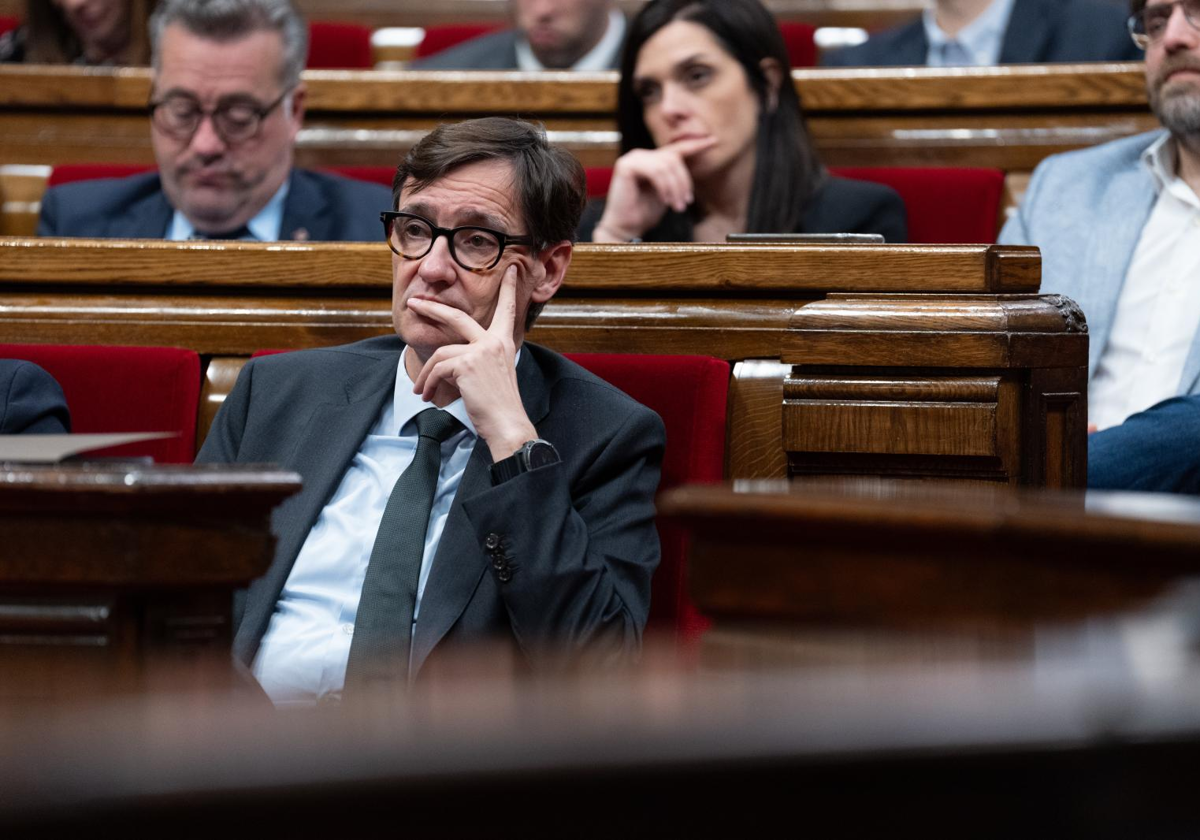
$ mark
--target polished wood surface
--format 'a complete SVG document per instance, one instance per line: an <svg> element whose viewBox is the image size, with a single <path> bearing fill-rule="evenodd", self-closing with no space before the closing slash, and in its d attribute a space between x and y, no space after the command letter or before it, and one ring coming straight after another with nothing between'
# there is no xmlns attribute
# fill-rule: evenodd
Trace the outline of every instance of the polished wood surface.
<svg viewBox="0 0 1200 840"><path fill-rule="evenodd" d="M101 690L124 691L166 686L188 674L187 662L193 659L224 659L224 667L202 672L201 678L231 684L235 679L227 653L231 640L233 592L265 572L275 549L268 522L272 508L301 487L297 474L264 468L226 467L159 467L103 462L49 466L0 463L0 642L0 699L30 699L53 695L64 681L77 678Z"/></svg>
<svg viewBox="0 0 1200 840"><path fill-rule="evenodd" d="M987 68L818 69L793 72L816 146L827 164L837 166L942 165L995 167L1021 175L1051 153L1092 145L1153 128L1157 124L1147 108L1141 64L1023 65ZM426 131L443 120L490 114L519 114L544 121L553 140L573 150L587 166L611 166L619 140L615 130L615 74L436 73L308 71L307 121L297 140L297 160L305 166L393 165ZM73 162L153 162L146 116L150 70L28 67L0 66L0 163L27 164Z"/></svg>
<svg viewBox="0 0 1200 840"><path fill-rule="evenodd" d="M1037 295L1040 267L1036 249L993 246L665 245L580 245L562 288L530 333L530 339L564 352L684 353L715 356L735 363L727 474L740 478L835 474L955 477L967 481L1079 487L1085 481L1086 337L1081 316L1068 300ZM390 254L383 244L278 243L172 243L156 241L0 239L0 337L9 342L177 345L197 350L210 362L197 425L201 440L245 358L259 349L327 346L391 332Z"/></svg>

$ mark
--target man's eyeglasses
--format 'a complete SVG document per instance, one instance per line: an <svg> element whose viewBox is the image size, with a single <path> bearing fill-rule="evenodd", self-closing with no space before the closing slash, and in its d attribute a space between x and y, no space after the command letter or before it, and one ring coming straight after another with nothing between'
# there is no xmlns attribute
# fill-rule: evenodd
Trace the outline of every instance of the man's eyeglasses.
<svg viewBox="0 0 1200 840"><path fill-rule="evenodd" d="M451 257L464 269L475 273L492 269L500 260L504 249L510 245L532 245L532 238L527 235L515 236L487 228L472 226L449 228L438 227L422 216L402 212L386 211L381 213L386 239L392 251L404 259L413 260L421 258L430 252L436 239L441 236L446 236Z"/></svg>
<svg viewBox="0 0 1200 840"><path fill-rule="evenodd" d="M258 135L263 119L282 103L292 91L288 90L270 104L263 106L251 99L235 99L222 102L213 109L206 109L194 98L185 94L173 94L149 103L152 122L162 132L179 141L189 141L205 117L211 117L216 132L226 144L231 145L250 140Z"/></svg>
<svg viewBox="0 0 1200 840"><path fill-rule="evenodd" d="M1126 22L1133 41L1142 49L1146 49L1150 43L1159 40L1165 32L1176 7L1181 7L1185 20L1194 28L1200 31L1200 0L1175 0L1175 2L1164 3L1146 7L1139 12L1130 16Z"/></svg>

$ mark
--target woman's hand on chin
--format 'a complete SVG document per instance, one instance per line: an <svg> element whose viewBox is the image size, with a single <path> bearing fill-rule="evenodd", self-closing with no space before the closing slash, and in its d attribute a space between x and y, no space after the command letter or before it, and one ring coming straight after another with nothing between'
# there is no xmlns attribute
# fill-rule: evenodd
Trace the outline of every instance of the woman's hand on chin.
<svg viewBox="0 0 1200 840"><path fill-rule="evenodd" d="M687 159L712 147L717 141L713 136L682 139L656 149L634 149L619 158L616 162L605 205L605 211L593 234L595 242L627 242L639 238L662 219L668 208L682 213L694 200L693 180L686 164Z"/></svg>

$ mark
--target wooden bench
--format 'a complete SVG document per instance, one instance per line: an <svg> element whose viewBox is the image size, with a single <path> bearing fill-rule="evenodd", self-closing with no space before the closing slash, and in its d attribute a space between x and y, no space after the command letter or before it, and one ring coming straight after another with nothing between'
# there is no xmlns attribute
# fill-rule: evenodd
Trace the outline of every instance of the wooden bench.
<svg viewBox="0 0 1200 840"><path fill-rule="evenodd" d="M1041 264L1035 249L992 246L842 246L591 245L578 248L564 288L546 309L529 338L561 351L707 354L733 362L727 475L739 478L839 474L951 477L967 481L1079 487L1085 481L1087 337L1081 314L1070 300L1037 294ZM245 359L258 349L314 347L348 342L390 332L390 254L383 244L170 243L155 241L0 239L0 342L171 344L194 349L208 360L198 433L201 439Z"/></svg>

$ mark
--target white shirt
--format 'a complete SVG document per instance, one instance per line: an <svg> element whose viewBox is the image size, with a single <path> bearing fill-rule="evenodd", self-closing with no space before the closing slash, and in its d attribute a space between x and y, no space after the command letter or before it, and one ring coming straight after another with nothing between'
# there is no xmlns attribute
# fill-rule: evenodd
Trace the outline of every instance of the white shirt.
<svg viewBox="0 0 1200 840"><path fill-rule="evenodd" d="M1120 424L1131 415L1178 394L1183 371L1195 333L1200 326L1200 198L1176 173L1177 149L1167 134L1144 152L1142 159L1153 175L1158 196L1134 252L1118 301L1112 327L1089 388L1089 421L1102 429Z"/></svg>
<svg viewBox="0 0 1200 840"><path fill-rule="evenodd" d="M283 207L289 189L290 177L282 185L267 203L247 224L251 236L240 238L250 241L274 242L279 240L282 225ZM187 241L197 235L195 227L181 211L175 210L167 230L166 241Z"/></svg>
<svg viewBox="0 0 1200 840"><path fill-rule="evenodd" d="M321 511L295 561L253 663L253 673L278 707L309 706L324 698L341 696L357 609L368 563L382 515L395 482L413 460L417 446L416 415L432 406L412 391L413 383L404 366L406 350L399 361L393 400L385 403L380 416L363 441L331 499ZM440 538L462 476L478 438L461 398L443 408L463 423L465 429L442 443L442 460L426 537L416 596L415 621Z"/></svg>
<svg viewBox="0 0 1200 840"><path fill-rule="evenodd" d="M594 48L577 61L569 70L573 71L599 71L611 69L615 64L623 43L626 27L625 17L621 12L614 10L609 13L608 24L604 35ZM547 70L536 57L526 39L519 36L516 43L517 66L520 71L542 71Z"/></svg>
<svg viewBox="0 0 1200 840"><path fill-rule="evenodd" d="M937 25L935 7L927 7L923 13L923 22L928 46L926 62L927 66L935 67L959 65L990 66L998 63L1014 0L994 0L978 17L953 36L948 35ZM953 43L958 47L954 51L960 54L956 60L946 61L947 45Z"/></svg>

